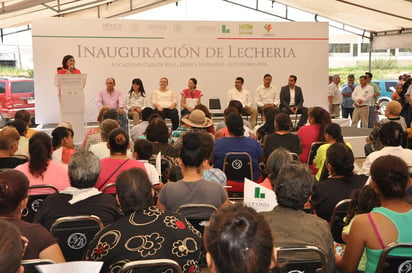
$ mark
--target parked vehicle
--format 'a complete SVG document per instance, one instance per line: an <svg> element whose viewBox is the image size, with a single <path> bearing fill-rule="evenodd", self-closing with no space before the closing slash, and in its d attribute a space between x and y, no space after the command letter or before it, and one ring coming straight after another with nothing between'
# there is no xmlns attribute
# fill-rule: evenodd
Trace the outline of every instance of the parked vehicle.
<svg viewBox="0 0 412 273"><path fill-rule="evenodd" d="M14 118L15 113L20 110L24 109L28 111L34 116L35 104L34 95L34 80L27 78L0 77L0 124L5 123L9 119Z"/></svg>
<svg viewBox="0 0 412 273"><path fill-rule="evenodd" d="M396 80L378 80L374 81L371 81L379 86L380 90L380 95L377 100L377 104L379 107L379 114L384 115L386 108L387 103L391 101L392 99L392 94L395 92L398 81Z"/></svg>

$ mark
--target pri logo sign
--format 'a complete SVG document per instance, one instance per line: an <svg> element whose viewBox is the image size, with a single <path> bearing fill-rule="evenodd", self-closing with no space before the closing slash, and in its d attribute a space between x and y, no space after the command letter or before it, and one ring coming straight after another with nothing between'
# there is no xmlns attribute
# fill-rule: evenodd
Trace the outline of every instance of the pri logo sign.
<svg viewBox="0 0 412 273"><path fill-rule="evenodd" d="M272 29L273 29L272 24L266 24L265 23L264 28L266 31L266 32L270 33Z"/></svg>

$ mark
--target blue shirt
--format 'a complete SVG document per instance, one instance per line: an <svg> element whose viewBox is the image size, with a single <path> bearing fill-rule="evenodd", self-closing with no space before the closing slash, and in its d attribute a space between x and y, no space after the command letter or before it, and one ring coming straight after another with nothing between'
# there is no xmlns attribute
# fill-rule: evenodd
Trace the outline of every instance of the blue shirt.
<svg viewBox="0 0 412 273"><path fill-rule="evenodd" d="M342 95L342 107L345 108L354 108L353 103L354 105L354 101L351 97L347 97ZM342 86L341 93L348 93L352 94L353 90L349 86L348 84L345 84ZM354 84L354 89L357 85L358 84Z"/></svg>

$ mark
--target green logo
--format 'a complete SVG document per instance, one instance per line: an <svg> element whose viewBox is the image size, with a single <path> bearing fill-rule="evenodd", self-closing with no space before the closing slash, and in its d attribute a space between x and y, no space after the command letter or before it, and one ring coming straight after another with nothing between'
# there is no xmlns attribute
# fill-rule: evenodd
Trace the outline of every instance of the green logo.
<svg viewBox="0 0 412 273"><path fill-rule="evenodd" d="M265 193L260 193L260 188L258 187L255 188L254 198L258 198L263 199L265 198Z"/></svg>
<svg viewBox="0 0 412 273"><path fill-rule="evenodd" d="M223 32L221 33L230 33L230 29L227 28L226 25L222 25L221 31Z"/></svg>

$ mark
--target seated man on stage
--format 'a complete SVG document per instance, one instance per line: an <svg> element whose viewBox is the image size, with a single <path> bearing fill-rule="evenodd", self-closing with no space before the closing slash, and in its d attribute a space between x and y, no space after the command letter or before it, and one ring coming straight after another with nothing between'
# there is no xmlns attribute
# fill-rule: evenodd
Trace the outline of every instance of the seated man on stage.
<svg viewBox="0 0 412 273"><path fill-rule="evenodd" d="M263 108L267 106L273 106L278 107L279 105L279 93L271 84L272 80L272 76L269 74L265 74L263 80L263 84L256 88L256 103L258 110L258 112L262 114L263 116Z"/></svg>
<svg viewBox="0 0 412 273"><path fill-rule="evenodd" d="M96 102L97 102L97 106L99 110L104 106L114 109L118 110L119 114L120 126L125 130L127 130L127 118L126 113L124 109L124 103L123 96L121 91L114 88L116 83L114 78L107 78L105 83L106 85L105 89L99 91L98 96Z"/></svg>
<svg viewBox="0 0 412 273"><path fill-rule="evenodd" d="M251 106L252 104L252 98L249 90L243 89L244 79L241 77L237 77L235 81L235 88L232 89L227 92L227 101L228 103L233 100L241 101L242 105L242 113L245 113L251 116L251 127L254 128L256 124L257 118L257 109Z"/></svg>
<svg viewBox="0 0 412 273"><path fill-rule="evenodd" d="M296 130L306 124L308 117L308 113L307 108L303 106L304 98L303 100L303 95L302 91L300 87L295 85L298 78L294 75L289 75L288 85L281 87L280 96L280 111L290 115L291 114L301 114L300 119L295 129Z"/></svg>

